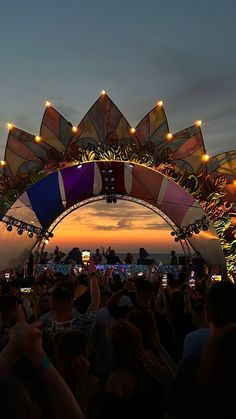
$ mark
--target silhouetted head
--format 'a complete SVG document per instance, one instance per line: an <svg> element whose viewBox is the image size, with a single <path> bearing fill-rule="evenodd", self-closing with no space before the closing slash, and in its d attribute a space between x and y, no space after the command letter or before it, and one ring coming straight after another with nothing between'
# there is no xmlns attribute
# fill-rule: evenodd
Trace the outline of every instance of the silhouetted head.
<svg viewBox="0 0 236 419"><path fill-rule="evenodd" d="M225 326L231 323L236 323L236 285L230 282L222 281L213 284L208 290L206 294L205 309L208 322L218 328Z"/></svg>
<svg viewBox="0 0 236 419"><path fill-rule="evenodd" d="M115 369L132 366L136 364L140 357L143 351L143 346L142 341L141 334L137 327L133 324L126 320L121 319L116 325L112 327L111 332L111 344L112 352L114 367Z"/></svg>
<svg viewBox="0 0 236 419"><path fill-rule="evenodd" d="M56 286L53 290L51 296L51 303L52 311L64 311L69 309L73 307L74 289L73 283L69 281L63 281L56 285Z"/></svg>

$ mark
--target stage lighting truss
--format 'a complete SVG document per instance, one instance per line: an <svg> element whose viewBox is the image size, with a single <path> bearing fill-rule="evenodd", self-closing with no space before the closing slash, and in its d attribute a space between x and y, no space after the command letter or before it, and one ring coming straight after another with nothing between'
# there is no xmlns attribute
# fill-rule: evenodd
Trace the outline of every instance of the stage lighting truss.
<svg viewBox="0 0 236 419"><path fill-rule="evenodd" d="M13 217L6 215L0 220L5 223L7 231L11 232L14 226L17 230L17 234L21 235L26 232L29 238L34 238L32 237L36 236L38 240L48 240L53 237L53 233L50 232L45 229L40 228L33 225L17 219Z"/></svg>
<svg viewBox="0 0 236 419"><path fill-rule="evenodd" d="M101 170L103 178L103 182L105 191L106 201L109 205L111 203L116 203L117 201L116 193L115 188L115 182L114 171L111 165L112 164L106 163L104 164L104 168Z"/></svg>
<svg viewBox="0 0 236 419"><path fill-rule="evenodd" d="M195 234L199 234L202 230L206 232L209 228L209 221L208 221L206 216L204 215L199 219L194 221L193 223L172 231L170 235L175 236L175 241L185 240L186 239L190 238Z"/></svg>

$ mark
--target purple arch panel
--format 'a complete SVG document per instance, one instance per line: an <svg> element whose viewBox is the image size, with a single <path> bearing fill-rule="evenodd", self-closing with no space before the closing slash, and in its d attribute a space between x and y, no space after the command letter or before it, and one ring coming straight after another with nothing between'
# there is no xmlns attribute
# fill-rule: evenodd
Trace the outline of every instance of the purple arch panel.
<svg viewBox="0 0 236 419"><path fill-rule="evenodd" d="M73 205L80 201L88 198L93 196L94 172L94 163L87 163L87 164L76 166L74 166L61 170L62 177L65 191L66 201L66 209Z"/></svg>
<svg viewBox="0 0 236 419"><path fill-rule="evenodd" d="M159 207L160 207L161 211L165 213L173 220L174 220L177 225L181 225L181 223L189 209L193 206L194 202L194 198L178 185L177 185L172 181L168 180L167 183L165 192L163 196L163 199Z"/></svg>

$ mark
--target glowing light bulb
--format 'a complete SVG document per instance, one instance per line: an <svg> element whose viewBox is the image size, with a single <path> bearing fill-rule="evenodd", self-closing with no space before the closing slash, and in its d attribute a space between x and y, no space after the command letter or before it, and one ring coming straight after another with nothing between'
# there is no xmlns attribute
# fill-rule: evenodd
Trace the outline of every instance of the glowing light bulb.
<svg viewBox="0 0 236 419"><path fill-rule="evenodd" d="M3 160L0 161L0 166L3 166L7 163Z"/></svg>
<svg viewBox="0 0 236 419"><path fill-rule="evenodd" d="M196 126L200 127L202 125L202 121L200 120L198 120L195 122Z"/></svg>
<svg viewBox="0 0 236 419"><path fill-rule="evenodd" d="M75 126L73 126L72 129L73 132L77 132L77 127Z"/></svg>
<svg viewBox="0 0 236 419"><path fill-rule="evenodd" d="M102 96L105 96L106 94L106 90L102 90L101 93Z"/></svg>
<svg viewBox="0 0 236 419"><path fill-rule="evenodd" d="M131 129L130 127L130 131L132 134L135 133L136 129L132 127Z"/></svg>
<svg viewBox="0 0 236 419"><path fill-rule="evenodd" d="M9 130L13 129L14 127L15 126L11 123L7 123L7 126Z"/></svg>
<svg viewBox="0 0 236 419"><path fill-rule="evenodd" d="M233 180L233 186L236 186L236 180Z"/></svg>
<svg viewBox="0 0 236 419"><path fill-rule="evenodd" d="M35 141L37 142L39 142L43 139L39 136L35 136Z"/></svg>
<svg viewBox="0 0 236 419"><path fill-rule="evenodd" d="M46 107L49 107L53 104L49 101L46 101L45 104Z"/></svg>
<svg viewBox="0 0 236 419"><path fill-rule="evenodd" d="M46 238L44 241L45 244L48 244L49 242L48 238L47 240Z"/></svg>
<svg viewBox="0 0 236 419"><path fill-rule="evenodd" d="M202 156L202 159L204 162L208 162L210 158L211 157L207 154L205 154Z"/></svg>
<svg viewBox="0 0 236 419"><path fill-rule="evenodd" d="M161 100L157 102L157 105L161 107L163 106L163 101Z"/></svg>
<svg viewBox="0 0 236 419"><path fill-rule="evenodd" d="M166 136L167 139L169 140L173 138L173 135L171 133L167 133Z"/></svg>

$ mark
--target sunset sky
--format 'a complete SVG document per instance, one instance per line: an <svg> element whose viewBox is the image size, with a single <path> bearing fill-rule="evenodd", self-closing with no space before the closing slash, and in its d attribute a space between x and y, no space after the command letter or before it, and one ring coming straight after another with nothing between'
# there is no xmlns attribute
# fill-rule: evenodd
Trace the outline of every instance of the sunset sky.
<svg viewBox="0 0 236 419"><path fill-rule="evenodd" d="M134 127L159 100L163 100L171 132L174 133L191 125L198 119L203 121L202 129L207 152L211 155L235 149L236 118L236 56L235 52L236 34L236 0L178 0L159 1L155 0L89 0L40 0L13 0L1 2L0 23L0 47L1 61L0 84L0 159L4 159L4 150L7 138L6 122L11 122L20 128L38 136L45 100L50 100L55 108L74 125L78 124L104 89ZM74 246L94 248L98 246L111 244L118 250L137 250L141 245L152 251L168 251L174 247L170 233L161 219L150 211L133 204L121 202L113 206L99 203L82 208L66 218L55 232L56 236L50 246L57 244L68 249Z"/></svg>
<svg viewBox="0 0 236 419"><path fill-rule="evenodd" d="M54 231L55 236L47 246L47 250L53 250L55 245L59 245L63 251L67 251L74 247L78 247L81 249L91 249L92 252L97 247L103 246L106 250L110 244L119 254L129 251L134 253L138 253L140 247L144 247L150 254L159 253L169 253L171 249L175 249L177 252L182 253L180 245L174 242L173 238L170 234L170 229L167 223L159 216L149 209L135 203L124 201L119 201L115 204L106 204L103 200L99 202L87 205L78 209L65 218Z"/></svg>

